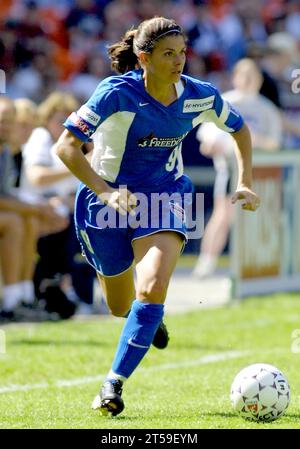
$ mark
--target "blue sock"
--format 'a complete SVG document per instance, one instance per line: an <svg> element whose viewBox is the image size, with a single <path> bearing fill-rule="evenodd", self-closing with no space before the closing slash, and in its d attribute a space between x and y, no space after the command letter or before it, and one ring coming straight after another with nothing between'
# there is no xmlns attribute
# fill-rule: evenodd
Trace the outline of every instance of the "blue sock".
<svg viewBox="0 0 300 449"><path fill-rule="evenodd" d="M152 342L157 329L162 319L165 305L161 304L143 303L137 300L132 303L131 309L120 337L119 343L112 366L112 372L121 377L128 378L138 365L148 350Z"/></svg>

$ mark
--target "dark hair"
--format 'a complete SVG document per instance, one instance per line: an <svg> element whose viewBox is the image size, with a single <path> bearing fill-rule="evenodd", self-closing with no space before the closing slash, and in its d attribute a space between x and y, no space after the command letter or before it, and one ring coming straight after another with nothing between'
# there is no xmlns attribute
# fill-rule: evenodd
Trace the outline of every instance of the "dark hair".
<svg viewBox="0 0 300 449"><path fill-rule="evenodd" d="M118 73L122 74L127 72L127 71L135 69L138 63L138 59L136 55L133 50L133 40L137 31L138 30L130 30L125 33L122 40L108 47L108 53L111 60L111 68Z"/></svg>
<svg viewBox="0 0 300 449"><path fill-rule="evenodd" d="M121 41L118 42L108 47L108 53L111 60L111 67L118 73L122 74L130 70L134 70L139 63L138 56L141 51L151 53L157 41L167 35L178 34L182 35L185 38L183 30L174 20L161 17L155 17L153 18L142 22L137 29L132 29L126 32Z"/></svg>

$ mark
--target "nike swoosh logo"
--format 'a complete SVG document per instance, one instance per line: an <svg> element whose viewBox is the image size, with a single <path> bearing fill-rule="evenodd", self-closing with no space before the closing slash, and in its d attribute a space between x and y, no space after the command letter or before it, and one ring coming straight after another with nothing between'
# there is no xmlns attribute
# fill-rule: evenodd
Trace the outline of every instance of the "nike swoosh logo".
<svg viewBox="0 0 300 449"><path fill-rule="evenodd" d="M139 345L139 344L133 342L131 337L129 340L128 338L128 344L134 347L145 349L147 349L150 347L148 346Z"/></svg>
<svg viewBox="0 0 300 449"><path fill-rule="evenodd" d="M145 106L149 104L150 103L141 103L140 101L139 106Z"/></svg>

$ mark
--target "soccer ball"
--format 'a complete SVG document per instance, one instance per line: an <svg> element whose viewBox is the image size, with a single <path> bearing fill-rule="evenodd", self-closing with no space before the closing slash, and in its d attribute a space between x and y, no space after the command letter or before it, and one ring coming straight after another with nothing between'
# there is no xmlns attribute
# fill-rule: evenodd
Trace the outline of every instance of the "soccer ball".
<svg viewBox="0 0 300 449"><path fill-rule="evenodd" d="M279 369L271 365L262 363L258 363L249 366L241 370L235 378L232 384L230 397L233 407L239 414L243 418L255 421L264 421L266 422L275 420L284 414L289 404L290 398L290 387L286 378Z"/></svg>

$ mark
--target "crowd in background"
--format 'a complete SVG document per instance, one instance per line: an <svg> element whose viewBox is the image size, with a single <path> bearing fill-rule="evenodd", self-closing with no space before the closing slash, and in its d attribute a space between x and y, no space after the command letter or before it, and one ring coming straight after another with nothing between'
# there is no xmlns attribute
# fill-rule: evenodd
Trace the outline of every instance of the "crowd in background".
<svg viewBox="0 0 300 449"><path fill-rule="evenodd" d="M47 289L51 304L51 288L55 289L55 297L59 292L91 309L93 298L92 288L94 275L82 261L72 222L72 205L77 182L51 152L51 147L62 131L62 123L67 115L87 100L102 79L112 74L107 54L107 45L119 40L125 31L145 19L158 15L174 18L186 31L188 44L186 73L203 80L211 81L223 92L232 89L232 73L240 60L246 57L256 65L251 68L260 77L254 94L266 96L277 110L281 137L272 150L277 151L283 148L300 148L300 97L291 90L294 69L300 68L300 0L294 0L115 0L0 0L0 68L6 73L6 95L0 98L0 166L2 179L0 179L0 233L3 256L6 242L9 254L10 241L17 245L14 233L26 232L32 226L32 239L28 254L31 258L38 252L40 261L29 271L12 279L9 263L15 268L16 261L2 257L2 279L8 272L8 279L4 279L4 311L1 318L13 320L18 306L22 305L21 315L29 316L35 296L42 296ZM13 158L13 189L8 192L6 183L11 182L4 172L7 162L7 147ZM251 106L254 93L248 89L250 84L244 76L244 92L242 100ZM5 195L20 203L8 207ZM8 286L18 284L20 289L5 289L5 280ZM224 223L220 221L224 214L218 211L216 216L225 230ZM21 235L19 253L25 254ZM52 285L43 285L44 279L53 280ZM194 135L193 145L199 149L199 144ZM223 196L226 201L228 192L224 186ZM200 139L205 151L204 133ZM216 253L221 251L225 243L225 239ZM26 282L28 293L26 298L24 287ZM227 230L230 221L226 212ZM8 224L16 222L15 230ZM72 308L65 315L74 313ZM190 141L186 141L190 152ZM11 118L8 125L8 113Z"/></svg>
<svg viewBox="0 0 300 449"><path fill-rule="evenodd" d="M230 73L233 66L239 59L248 56L258 59L264 58L266 51L272 51L277 59L264 61L267 71L278 80L282 105L292 116L300 111L298 98L291 94L292 66L300 66L300 0L110 0L2 0L0 6L0 66L6 75L6 94L14 99L25 97L39 103L55 90L61 90L73 93L80 103L85 102L94 90L100 80L111 74L110 64L107 55L107 45L118 40L127 29L138 24L141 20L157 15L161 15L174 18L185 29L188 40L188 49L186 71L193 76L213 82L222 92L230 89ZM295 147L300 146L300 140L287 139L284 146ZM280 53L285 53L283 58Z"/></svg>
<svg viewBox="0 0 300 449"><path fill-rule="evenodd" d="M89 96L100 79L110 74L110 69L106 53L106 45L116 41L129 28L144 19L157 15L172 17L181 24L186 31L189 41L189 48L187 66L193 74L201 78L212 77L228 71L238 59L245 56L251 46L265 47L269 35L279 32L287 32L300 45L300 5L298 0L119 0L2 0L0 7L0 56L1 66L8 76L8 93L15 97L28 97L38 102L44 99L47 94L57 88L70 89L82 100Z"/></svg>
<svg viewBox="0 0 300 449"><path fill-rule="evenodd" d="M78 105L77 100L70 94L56 91L51 94L37 107L35 103L28 99L18 99L14 101L5 95L0 96L0 258L2 286L0 321L51 319L70 318L75 312L76 308L83 309L85 313L91 313L93 305L93 289L95 272L85 261L75 234L73 219L74 198L79 181L71 174L52 150L52 146L63 130L62 122Z"/></svg>
<svg viewBox="0 0 300 449"><path fill-rule="evenodd" d="M2 0L0 7L0 67L5 71L7 83L7 94L12 98L26 97L36 102L40 102L55 89L71 91L81 103L89 97L101 79L112 74L106 52L107 45L118 40L127 29L138 24L141 20L157 15L172 17L182 25L188 37L188 50L186 70L193 76L213 82L222 92L230 88L230 71L235 63L244 56L260 57L269 46L269 36L283 32L288 38L282 38L271 45L276 51L284 49L293 54L295 65L299 62L300 25L300 4L299 0L102 0ZM288 83L288 89L283 86L283 92L290 91L291 75L284 67L279 67L284 61L268 67L283 84ZM284 107L295 106L288 92L287 97L283 94Z"/></svg>

